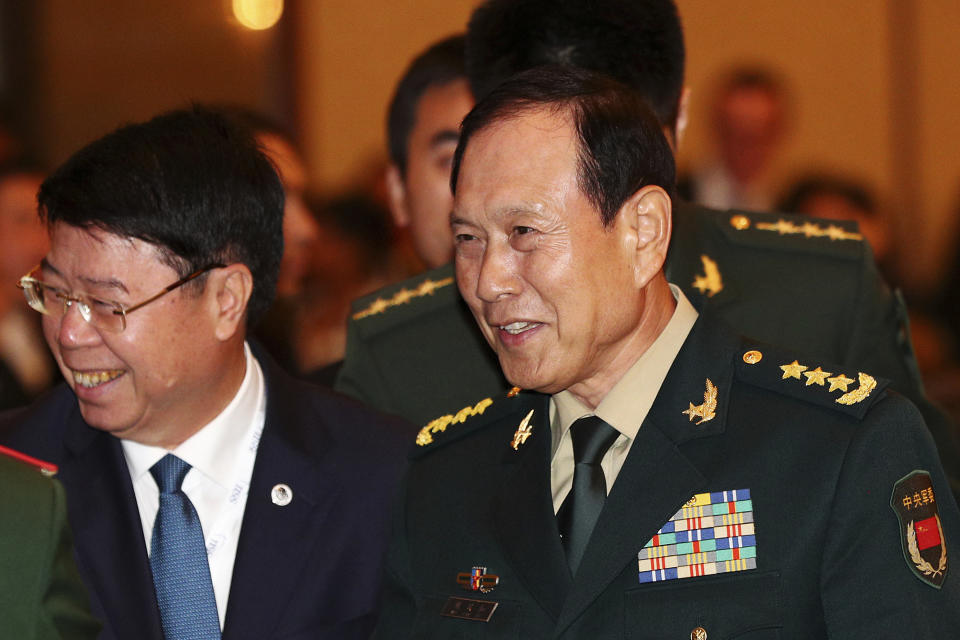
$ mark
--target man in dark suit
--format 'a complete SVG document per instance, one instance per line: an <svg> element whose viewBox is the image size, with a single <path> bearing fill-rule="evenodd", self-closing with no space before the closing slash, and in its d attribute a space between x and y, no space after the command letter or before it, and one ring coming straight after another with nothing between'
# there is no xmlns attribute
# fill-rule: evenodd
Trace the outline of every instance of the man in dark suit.
<svg viewBox="0 0 960 640"><path fill-rule="evenodd" d="M960 496L960 452L955 429L925 398L906 328L906 310L900 297L891 293L879 277L870 248L854 225L785 215L712 210L680 201L674 208L674 237L665 268L669 280L681 287L697 309L712 308L743 333L889 378L893 386L920 406L937 443L941 458L956 491ZM545 63L570 64L609 75L639 91L649 101L672 147L676 148L685 125L684 42L680 20L672 0L603 0L595 3L576 0L489 0L471 16L466 43L467 71L474 94L479 98L514 73ZM372 405L420 423L472 401L473 394L493 395L509 387L474 329L453 285L453 268L446 265L357 301L348 330L346 357L336 387Z"/></svg>
<svg viewBox="0 0 960 640"><path fill-rule="evenodd" d="M455 260L457 285L509 382L529 390L480 400L421 429L394 525L385 602L375 638L726 638L738 636L797 638L935 637L952 633L960 622L960 583L947 555L960 541L960 517L922 419L911 404L872 374L740 338L709 310L699 313L662 272L671 237L672 153L643 97L608 79L580 70L549 66L521 74L484 97L465 120L453 167Z"/></svg>
<svg viewBox="0 0 960 640"><path fill-rule="evenodd" d="M276 173L251 136L212 111L194 107L117 130L79 151L44 182L37 200L51 236L51 249L37 269L20 280L29 305L43 314L44 333L66 382L36 404L0 419L0 433L21 450L57 463L66 492L80 571L104 626L103 639L364 637L372 627L389 500L400 471L405 428L318 388L291 380L270 359L245 342L246 333L272 301L282 250L283 192Z"/></svg>

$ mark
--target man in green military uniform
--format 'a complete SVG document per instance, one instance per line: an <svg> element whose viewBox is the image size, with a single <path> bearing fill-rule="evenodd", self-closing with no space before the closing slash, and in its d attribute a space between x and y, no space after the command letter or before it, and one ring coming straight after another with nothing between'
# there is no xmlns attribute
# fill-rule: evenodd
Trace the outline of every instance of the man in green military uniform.
<svg viewBox="0 0 960 640"><path fill-rule="evenodd" d="M74 562L72 545L67 524L64 490L52 476L56 468L0 446L0 584L0 640L77 640L96 638L101 625L90 615L87 596Z"/></svg>
<svg viewBox="0 0 960 640"><path fill-rule="evenodd" d="M599 75L556 66L523 73L482 99L464 121L453 169L457 285L509 382L530 390L476 401L425 426L402 490L388 560L384 605L375 637L568 638L774 637L803 639L948 636L960 625L960 586L947 551L960 543L960 517L922 419L911 404L872 374L738 337L710 308L700 313L662 273L671 237L672 154L655 118L640 96Z"/></svg>
<svg viewBox="0 0 960 640"><path fill-rule="evenodd" d="M712 308L740 332L890 379L892 386L920 406L937 443L944 466L960 495L960 455L954 429L925 399L906 329L906 309L879 278L870 249L853 224L760 213L714 210L679 202L674 209L674 235L665 270L669 281L676 283L698 309ZM543 63L568 62L615 77L643 94L651 104L669 141L675 146L685 122L683 32L672 0L606 0L601 3L493 0L474 11L467 35L467 69L475 94L481 96L513 73ZM349 326L345 361L337 381L337 388L370 404L420 424L482 396L494 396L508 387L477 332L453 284L453 265L447 265L357 300Z"/></svg>

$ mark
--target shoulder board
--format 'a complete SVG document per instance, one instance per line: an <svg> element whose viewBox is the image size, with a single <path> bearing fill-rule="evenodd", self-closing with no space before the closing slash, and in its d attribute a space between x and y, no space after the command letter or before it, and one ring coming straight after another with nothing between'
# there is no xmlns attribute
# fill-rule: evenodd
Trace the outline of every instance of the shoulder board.
<svg viewBox="0 0 960 640"><path fill-rule="evenodd" d="M369 321L393 315L402 310L415 313L427 308L431 308L437 304L448 304L450 299L459 299L452 265L446 265L381 289L355 301L352 306L351 321Z"/></svg>
<svg viewBox="0 0 960 640"><path fill-rule="evenodd" d="M738 379L762 388L852 416L859 420L863 418L871 406L886 395L885 390L889 383L887 379L877 378L867 373L823 362L765 345L746 345L737 361L737 374Z"/></svg>
<svg viewBox="0 0 960 640"><path fill-rule="evenodd" d="M57 473L58 469L57 465L30 456L9 448L0 445L0 455L14 459L33 467L45 476L53 476Z"/></svg>
<svg viewBox="0 0 960 640"><path fill-rule="evenodd" d="M863 237L856 222L828 220L813 217L789 214L753 212L733 210L725 211L708 211L708 215L729 241L742 246L773 247L790 250L825 252L834 256L856 258L861 256L863 249Z"/></svg>
<svg viewBox="0 0 960 640"><path fill-rule="evenodd" d="M431 421L418 432L413 449L410 454L410 458L419 458L444 445L457 440L492 422L513 408L515 404L512 400L519 390L512 390L508 393L495 399L490 397L479 400L476 404L467 406L454 413L441 416Z"/></svg>

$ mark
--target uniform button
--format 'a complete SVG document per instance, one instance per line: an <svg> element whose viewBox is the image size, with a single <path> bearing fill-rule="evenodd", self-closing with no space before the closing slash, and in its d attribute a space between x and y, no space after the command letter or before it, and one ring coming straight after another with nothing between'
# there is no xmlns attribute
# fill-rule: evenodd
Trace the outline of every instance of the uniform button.
<svg viewBox="0 0 960 640"><path fill-rule="evenodd" d="M287 506L292 500L292 489L286 484L281 483L274 486L271 491L271 499L274 504L278 506Z"/></svg>
<svg viewBox="0 0 960 640"><path fill-rule="evenodd" d="M749 228L751 224L750 219L746 216L742 214L738 214L731 217L730 222L731 226L738 230L744 230Z"/></svg>
<svg viewBox="0 0 960 640"><path fill-rule="evenodd" d="M756 350L751 350L744 353L743 360L745 363L753 365L761 361L762 357L763 357L761 352Z"/></svg>
<svg viewBox="0 0 960 640"><path fill-rule="evenodd" d="M691 631L690 636L691 640L707 640L707 631L702 627L697 627Z"/></svg>

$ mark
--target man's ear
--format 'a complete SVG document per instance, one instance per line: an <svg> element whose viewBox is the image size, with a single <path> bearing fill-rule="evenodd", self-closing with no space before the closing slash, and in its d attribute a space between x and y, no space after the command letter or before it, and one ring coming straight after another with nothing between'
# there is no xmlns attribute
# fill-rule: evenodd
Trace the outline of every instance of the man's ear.
<svg viewBox="0 0 960 640"><path fill-rule="evenodd" d="M213 308L215 335L218 340L227 341L236 335L238 331L244 334L247 308L253 289L253 277L248 267L241 263L234 263L222 268L214 270L209 274L206 288L210 296Z"/></svg>
<svg viewBox="0 0 960 640"><path fill-rule="evenodd" d="M618 212L618 216L623 216L622 222L625 226L627 248L631 255L638 287L644 287L655 274L661 270L665 261L672 231L672 209L670 197L660 186L649 185L640 189L627 200Z"/></svg>
<svg viewBox="0 0 960 640"><path fill-rule="evenodd" d="M399 168L394 164L391 163L387 168L385 177L386 181L387 192L392 219L397 227L402 228L409 226L410 222L409 210L407 204L407 194L405 184Z"/></svg>

